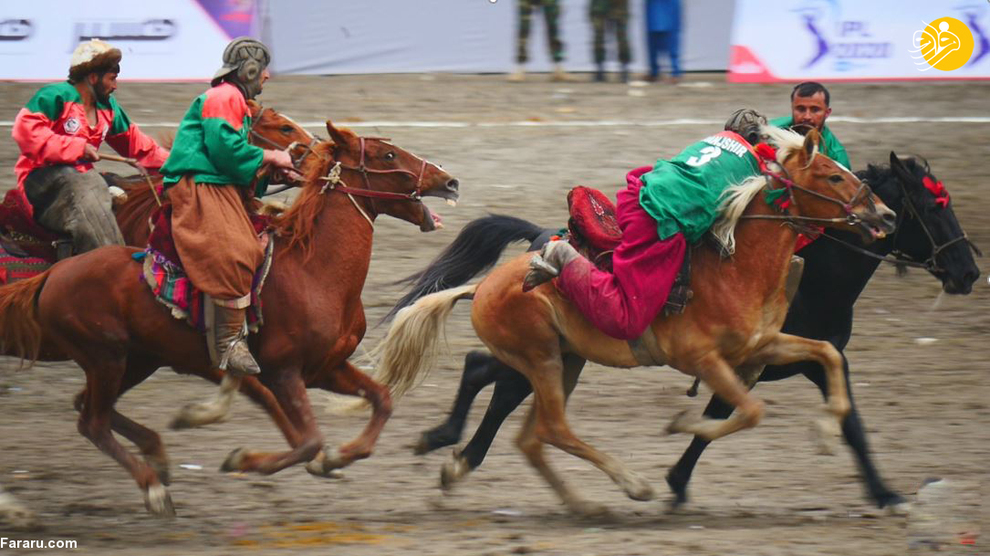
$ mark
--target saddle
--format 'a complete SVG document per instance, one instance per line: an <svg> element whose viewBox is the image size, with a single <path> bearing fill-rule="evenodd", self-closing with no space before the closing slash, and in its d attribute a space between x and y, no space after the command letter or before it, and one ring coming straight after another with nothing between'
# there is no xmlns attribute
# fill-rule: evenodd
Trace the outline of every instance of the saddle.
<svg viewBox="0 0 990 556"><path fill-rule="evenodd" d="M581 186L577 186L570 191L567 197L569 212L567 239L576 250L600 269L608 272L612 272L612 254L621 241L622 233L617 221L615 206L607 196L597 189ZM682 313L693 294L690 289L690 249L685 254L685 258L663 310L664 314L668 316Z"/></svg>
<svg viewBox="0 0 990 556"><path fill-rule="evenodd" d="M141 278L150 288L156 300L169 309L173 317L186 321L200 332L205 332L204 294L193 285L183 269L172 235L171 219L172 205L166 201L151 217L152 232L149 238L149 244L144 251L135 253L132 257L142 263ZM259 241L265 252L264 262L254 275L247 314L247 323L250 332L257 332L263 322L260 294L270 270L273 258L274 246L269 229L272 217L251 212L249 216Z"/></svg>

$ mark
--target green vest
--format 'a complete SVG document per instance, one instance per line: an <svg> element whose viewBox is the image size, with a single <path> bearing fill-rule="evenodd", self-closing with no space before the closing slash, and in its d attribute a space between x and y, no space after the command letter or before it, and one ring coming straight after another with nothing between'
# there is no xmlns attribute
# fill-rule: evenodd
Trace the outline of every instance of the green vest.
<svg viewBox="0 0 990 556"><path fill-rule="evenodd" d="M847 169L851 169L848 154L842 145L830 130L826 124L821 131L822 141L821 148L821 152L833 160L841 164ZM770 120L770 124L780 128L790 128L793 124L793 117L781 117Z"/></svg>
<svg viewBox="0 0 990 556"><path fill-rule="evenodd" d="M722 194L730 186L739 184L747 178L760 173L759 164L749 145L733 132L722 132L695 143L670 160L659 160L651 171L641 177L643 184L639 196L640 206L658 222L658 235L662 241L681 231L689 243L697 243L718 217Z"/></svg>

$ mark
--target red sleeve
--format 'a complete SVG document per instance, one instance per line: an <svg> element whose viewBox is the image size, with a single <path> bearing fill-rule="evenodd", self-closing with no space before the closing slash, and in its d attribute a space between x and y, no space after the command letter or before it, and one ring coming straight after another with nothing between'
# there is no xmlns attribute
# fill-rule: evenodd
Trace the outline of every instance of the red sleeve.
<svg viewBox="0 0 990 556"><path fill-rule="evenodd" d="M223 120L227 123L236 131L240 131L243 126L244 119L250 113L246 102L240 92L232 85L226 83L207 91L202 110L202 116L204 120L214 118Z"/></svg>
<svg viewBox="0 0 990 556"><path fill-rule="evenodd" d="M57 134L52 130L53 122L41 112L31 112L26 108L22 108L16 117L12 132L12 136L19 146L23 155L37 163L74 163L83 156L86 140L82 137L75 137Z"/></svg>
<svg viewBox="0 0 990 556"><path fill-rule="evenodd" d="M123 156L136 159L141 166L151 169L157 169L164 165L169 153L155 142L152 138L145 134L135 125L131 124L125 132L106 137L107 143L116 151Z"/></svg>

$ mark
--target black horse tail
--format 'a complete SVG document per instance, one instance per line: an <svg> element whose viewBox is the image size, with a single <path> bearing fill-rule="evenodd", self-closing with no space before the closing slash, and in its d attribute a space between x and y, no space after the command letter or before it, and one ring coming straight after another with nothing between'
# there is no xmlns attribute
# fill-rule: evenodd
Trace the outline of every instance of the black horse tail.
<svg viewBox="0 0 990 556"><path fill-rule="evenodd" d="M494 214L471 221L466 225L451 244L446 248L424 269L396 282L402 284L413 284L412 289L402 297L380 322L387 322L400 310L426 295L465 284L474 277L492 268L508 245L512 243L525 240L532 243L545 234L549 237L550 231L525 220L510 216Z"/></svg>

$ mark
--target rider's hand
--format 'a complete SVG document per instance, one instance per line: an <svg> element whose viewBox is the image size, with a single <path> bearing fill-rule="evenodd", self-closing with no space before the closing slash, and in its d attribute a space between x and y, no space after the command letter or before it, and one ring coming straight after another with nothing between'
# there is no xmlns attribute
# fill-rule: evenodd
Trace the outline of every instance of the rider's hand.
<svg viewBox="0 0 990 556"><path fill-rule="evenodd" d="M280 150L271 150L265 149L263 156L263 162L281 168L290 169L294 168L293 162L288 152Z"/></svg>
<svg viewBox="0 0 990 556"><path fill-rule="evenodd" d="M91 144L86 143L84 147L84 152L82 158L91 161L96 161L100 160L100 156L98 152L98 149Z"/></svg>

